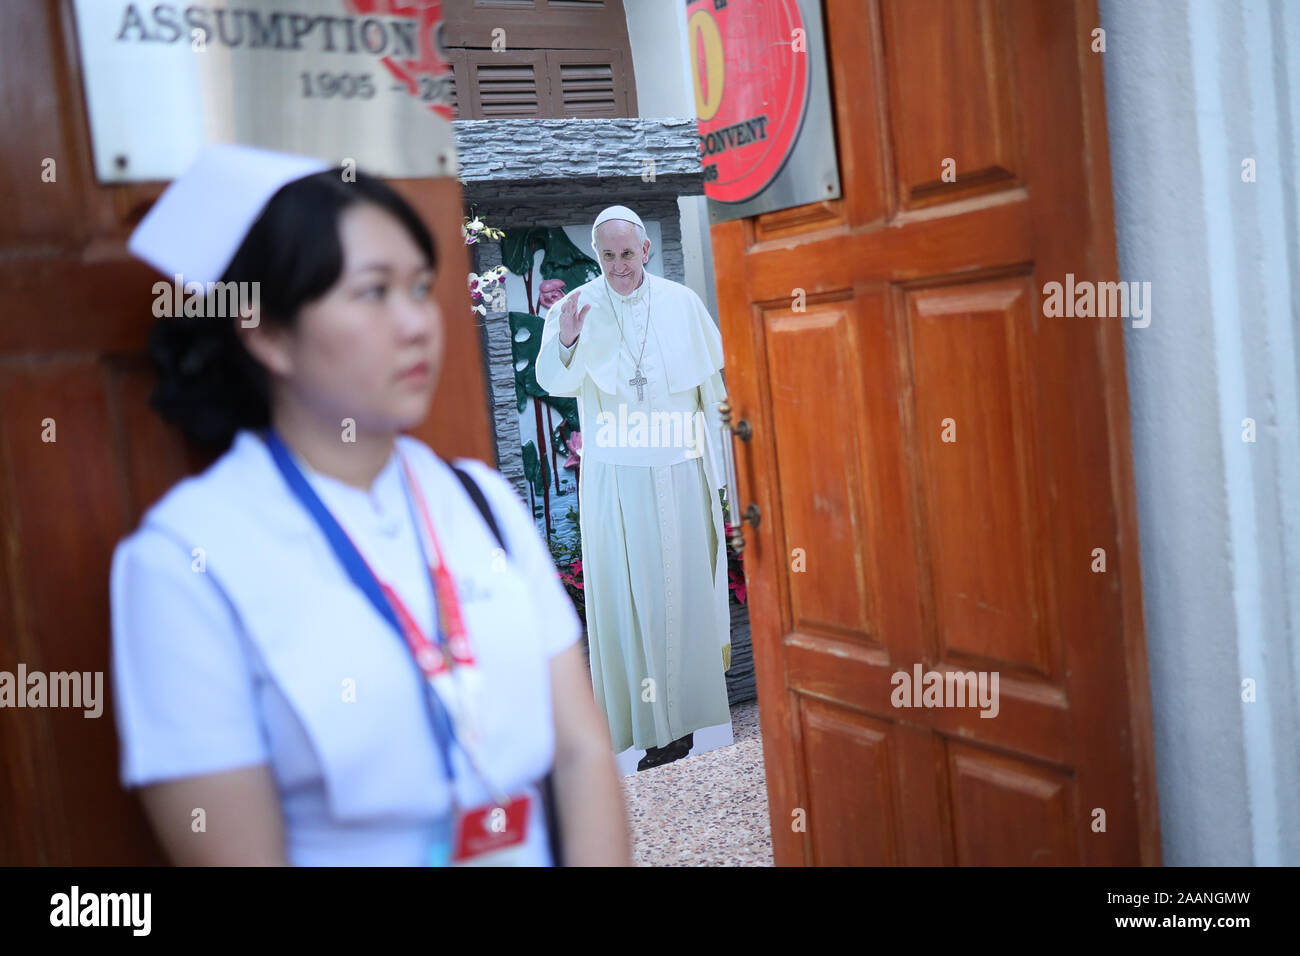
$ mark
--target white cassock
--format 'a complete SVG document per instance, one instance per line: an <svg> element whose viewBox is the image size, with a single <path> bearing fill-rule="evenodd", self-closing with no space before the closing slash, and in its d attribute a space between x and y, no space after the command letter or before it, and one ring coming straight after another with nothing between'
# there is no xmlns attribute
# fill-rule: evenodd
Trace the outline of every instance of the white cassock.
<svg viewBox="0 0 1300 956"><path fill-rule="evenodd" d="M729 651L727 563L719 491L723 486L717 406L723 398L721 337L700 298L686 286L646 272L641 286L627 297L611 288L603 275L578 288L548 310L536 367L537 382L552 395L577 397L583 441L578 491L587 625L594 694L606 714L615 751L661 747L698 729L730 722L723 662ZM578 311L590 304L581 334L571 350L560 347L559 318L564 302L576 295ZM642 379L640 395L632 379Z"/></svg>

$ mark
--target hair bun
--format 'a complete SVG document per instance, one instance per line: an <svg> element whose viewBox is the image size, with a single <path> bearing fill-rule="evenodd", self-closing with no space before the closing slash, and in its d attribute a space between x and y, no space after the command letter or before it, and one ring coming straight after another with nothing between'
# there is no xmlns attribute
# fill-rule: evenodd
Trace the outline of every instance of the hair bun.
<svg viewBox="0 0 1300 956"><path fill-rule="evenodd" d="M263 392L257 374L258 368L239 343L229 320L189 316L160 319L151 330L149 352L158 373L158 382L149 403L167 421L178 426L194 441L207 446L228 447L239 428L265 424L259 411L265 404L257 399Z"/></svg>

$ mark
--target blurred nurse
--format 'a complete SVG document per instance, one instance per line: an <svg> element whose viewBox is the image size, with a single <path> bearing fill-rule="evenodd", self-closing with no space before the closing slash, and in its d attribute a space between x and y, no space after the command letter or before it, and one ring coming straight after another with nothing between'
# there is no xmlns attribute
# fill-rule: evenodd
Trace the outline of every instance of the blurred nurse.
<svg viewBox="0 0 1300 956"><path fill-rule="evenodd" d="M161 374L154 407L196 441L227 449L208 470L173 487L116 549L112 568L113 682L123 785L136 788L171 860L181 864L421 865L625 865L630 861L623 807L607 729L593 699L577 618L527 510L499 474L474 460L448 464L405 432L426 418L445 346L443 321L431 292L437 261L433 239L413 209L383 182L304 159L241 147L213 146L163 195L131 239L130 248L170 280L238 283L240 315L207 298L204 316L161 318L152 346Z"/></svg>

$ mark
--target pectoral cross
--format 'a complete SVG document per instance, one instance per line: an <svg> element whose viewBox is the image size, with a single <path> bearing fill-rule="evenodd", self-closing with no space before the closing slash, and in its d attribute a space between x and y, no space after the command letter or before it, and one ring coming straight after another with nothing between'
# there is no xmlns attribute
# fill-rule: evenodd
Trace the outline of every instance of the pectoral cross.
<svg viewBox="0 0 1300 956"><path fill-rule="evenodd" d="M629 380L628 384L636 387L638 393L637 397L639 402L644 400L644 385L649 382L643 375L639 366L634 377Z"/></svg>

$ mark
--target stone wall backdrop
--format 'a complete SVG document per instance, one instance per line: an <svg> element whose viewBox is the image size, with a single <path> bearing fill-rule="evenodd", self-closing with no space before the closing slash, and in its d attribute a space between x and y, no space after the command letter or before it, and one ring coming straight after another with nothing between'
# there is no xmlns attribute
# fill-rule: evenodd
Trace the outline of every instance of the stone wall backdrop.
<svg viewBox="0 0 1300 956"><path fill-rule="evenodd" d="M754 664L750 634L750 627L747 604L742 604L732 597L729 602L731 622L731 666L726 675L729 702L732 706L757 698Z"/></svg>
<svg viewBox="0 0 1300 956"><path fill-rule="evenodd" d="M703 194L695 119L618 119L462 120L455 123L465 204L489 226L501 229L590 223L606 206L620 204L633 208L644 221L660 223L661 241L652 251L665 277L681 283L685 277L677 196ZM487 401L495 424L497 466L526 503L529 499L523 464L507 311L488 311L479 321L486 364ZM727 674L729 700L733 705L756 697L747 608L732 600L732 668ZM472 269L479 274L501 263L500 244L482 241L470 247Z"/></svg>

